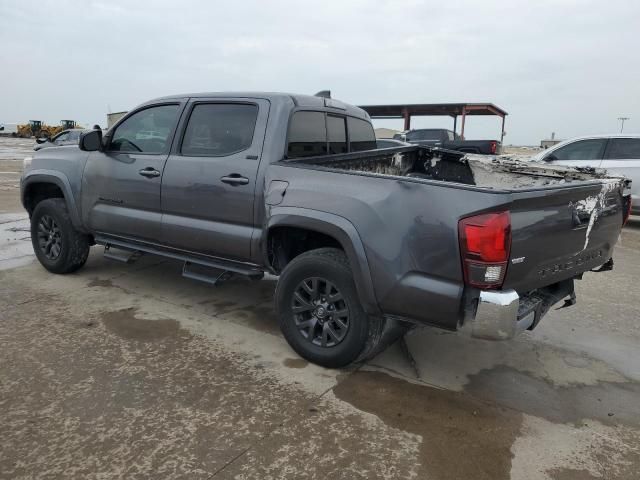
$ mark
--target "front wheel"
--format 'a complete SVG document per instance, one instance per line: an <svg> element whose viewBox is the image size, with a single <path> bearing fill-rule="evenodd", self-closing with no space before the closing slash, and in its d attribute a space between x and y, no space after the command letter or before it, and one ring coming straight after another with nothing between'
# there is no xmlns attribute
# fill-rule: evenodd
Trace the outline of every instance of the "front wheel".
<svg viewBox="0 0 640 480"><path fill-rule="evenodd" d="M332 248L322 248L307 252L295 258L286 266L279 279L275 294L277 310L281 329L287 341L300 356L314 363L331 368L343 367L361 358L364 352L371 350L371 342L377 342L380 336L381 320L368 316L360 305L352 274L346 255L340 250Z"/></svg>
<svg viewBox="0 0 640 480"><path fill-rule="evenodd" d="M60 198L52 198L44 200L37 204L31 217L31 239L36 256L42 265L51 272L61 274L70 273L77 270L83 266L87 260L90 246L89 237L75 229L72 223L64 200Z"/></svg>

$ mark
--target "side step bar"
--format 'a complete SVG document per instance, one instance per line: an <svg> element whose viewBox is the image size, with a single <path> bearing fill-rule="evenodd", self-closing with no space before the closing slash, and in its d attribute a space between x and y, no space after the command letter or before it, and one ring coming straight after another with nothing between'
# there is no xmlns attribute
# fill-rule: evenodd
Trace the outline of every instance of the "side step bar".
<svg viewBox="0 0 640 480"><path fill-rule="evenodd" d="M143 254L147 253L184 262L183 273L185 277L203 281L214 284L218 283L228 278L233 274L238 274L257 280L261 279L264 275L264 271L255 265L243 263L222 259L192 255L175 252L152 246L128 242L124 240L99 235L95 235L95 243L105 246L105 257L115 260L130 263L134 261ZM204 267L204 273L198 272L198 267Z"/></svg>

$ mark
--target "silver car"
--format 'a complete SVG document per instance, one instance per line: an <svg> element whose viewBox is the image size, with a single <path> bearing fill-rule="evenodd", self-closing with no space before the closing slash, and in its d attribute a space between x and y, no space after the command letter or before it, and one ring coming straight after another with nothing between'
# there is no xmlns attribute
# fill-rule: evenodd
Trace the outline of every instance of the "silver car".
<svg viewBox="0 0 640 480"><path fill-rule="evenodd" d="M632 196L632 213L636 215L640 214L640 135L628 134L606 134L580 137L564 141L534 156L532 160L571 166L586 166L603 168L614 174L620 174L632 180L631 192Z"/></svg>
<svg viewBox="0 0 640 480"><path fill-rule="evenodd" d="M57 146L72 145L77 145L81 134L85 130L81 129L69 129L61 132L49 139L46 138L36 139L37 143L34 148L36 151L41 149L46 148Z"/></svg>

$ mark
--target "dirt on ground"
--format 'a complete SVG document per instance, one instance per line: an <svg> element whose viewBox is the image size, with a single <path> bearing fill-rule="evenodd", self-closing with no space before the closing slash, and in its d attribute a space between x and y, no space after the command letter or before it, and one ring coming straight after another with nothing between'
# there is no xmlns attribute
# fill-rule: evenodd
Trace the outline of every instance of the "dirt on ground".
<svg viewBox="0 0 640 480"><path fill-rule="evenodd" d="M276 279L269 276L258 282L235 277L216 287L180 277L180 263L145 255L130 266L105 259L99 247L94 247L84 268L64 277L47 272L33 258L27 214L20 207L14 187L1 200L0 217L0 479L61 478L126 479L421 479L562 480L605 479L638 480L640 473L640 292L636 287L640 267L640 219L633 218L616 248L613 272L587 274L576 284L578 303L570 308L552 310L537 329L509 342L488 342L427 328L417 328L368 363L341 370L322 369L298 357L281 336L272 302ZM21 163L4 158L3 169Z"/></svg>

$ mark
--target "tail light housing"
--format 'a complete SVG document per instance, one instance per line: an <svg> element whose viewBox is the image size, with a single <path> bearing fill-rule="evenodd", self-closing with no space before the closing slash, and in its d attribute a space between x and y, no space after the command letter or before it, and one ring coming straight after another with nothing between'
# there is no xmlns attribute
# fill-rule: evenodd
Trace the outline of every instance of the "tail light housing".
<svg viewBox="0 0 640 480"><path fill-rule="evenodd" d="M497 152L497 146L498 142L496 141L490 141L490 153L492 154L496 154Z"/></svg>
<svg viewBox="0 0 640 480"><path fill-rule="evenodd" d="M505 277L511 244L511 220L509 211L490 213L464 218L459 221L459 240L465 283L471 286L482 288L495 289L501 287Z"/></svg>

